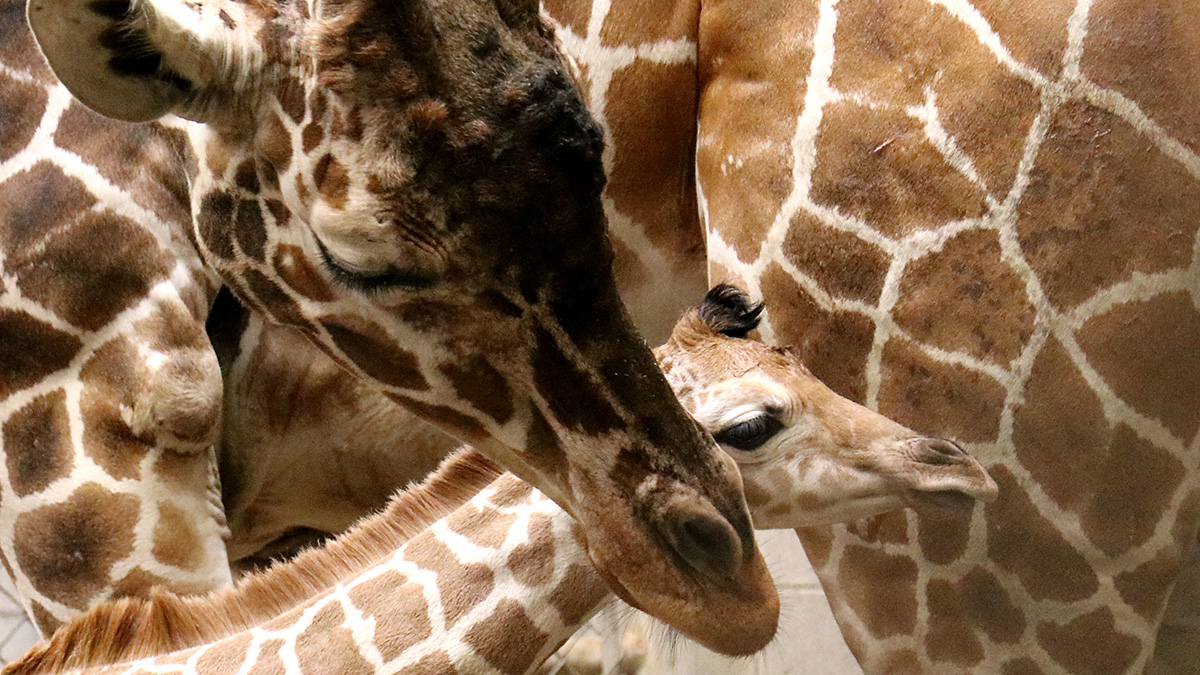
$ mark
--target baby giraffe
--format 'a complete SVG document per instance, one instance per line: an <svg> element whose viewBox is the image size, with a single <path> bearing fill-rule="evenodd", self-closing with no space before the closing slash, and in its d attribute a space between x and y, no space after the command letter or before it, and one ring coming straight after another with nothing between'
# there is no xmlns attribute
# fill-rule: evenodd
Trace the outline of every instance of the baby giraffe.
<svg viewBox="0 0 1200 675"><path fill-rule="evenodd" d="M548 498L466 448L453 455L425 483L397 495L385 510L330 543L244 580L239 587L196 599L162 593L148 599L125 599L99 606L71 622L3 672L9 675L58 672L211 674L308 672L432 674L530 672L569 637L609 598L609 587L589 563L582 534L572 518ZM963 507L996 496L996 486L978 464L950 441L923 437L837 395L817 381L790 352L747 339L761 312L733 287L718 287L683 318L656 355L681 400L739 463L757 527L796 527L869 516L903 506ZM654 491L655 480L647 477L638 489Z"/></svg>

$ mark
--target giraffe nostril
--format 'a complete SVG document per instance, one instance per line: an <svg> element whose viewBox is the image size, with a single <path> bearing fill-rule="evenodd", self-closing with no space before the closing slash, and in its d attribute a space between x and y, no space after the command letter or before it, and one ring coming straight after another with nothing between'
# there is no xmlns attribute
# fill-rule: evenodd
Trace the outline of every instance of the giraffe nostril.
<svg viewBox="0 0 1200 675"><path fill-rule="evenodd" d="M732 525L708 503L681 503L670 509L661 525L666 540L677 555L694 571L708 578L722 580L734 577L740 569L743 557L743 543Z"/></svg>
<svg viewBox="0 0 1200 675"><path fill-rule="evenodd" d="M912 440L912 447L915 451L917 460L926 464L935 465L953 465L971 461L967 452L955 443L946 439L931 437Z"/></svg>

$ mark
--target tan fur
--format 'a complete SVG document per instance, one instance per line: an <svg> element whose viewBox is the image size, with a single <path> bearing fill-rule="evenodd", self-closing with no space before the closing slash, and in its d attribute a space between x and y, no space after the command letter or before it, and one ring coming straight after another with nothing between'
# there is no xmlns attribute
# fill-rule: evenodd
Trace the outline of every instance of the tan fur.
<svg viewBox="0 0 1200 675"><path fill-rule="evenodd" d="M212 642L267 621L305 601L343 579L367 569L429 525L457 508L498 476L501 470L487 458L470 449L451 455L425 483L397 494L383 513L367 519L341 537L320 548L307 551L295 559L246 578L236 589L225 589L205 596L184 597L156 590L147 598L127 598L98 606L71 621L2 672L6 675L30 675L127 661Z"/></svg>

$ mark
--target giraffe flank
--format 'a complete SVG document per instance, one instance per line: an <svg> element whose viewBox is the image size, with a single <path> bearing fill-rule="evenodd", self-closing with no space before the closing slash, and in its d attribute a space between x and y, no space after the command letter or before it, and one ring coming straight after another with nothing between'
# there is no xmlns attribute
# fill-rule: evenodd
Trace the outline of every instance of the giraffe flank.
<svg viewBox="0 0 1200 675"><path fill-rule="evenodd" d="M240 587L203 598L159 594L150 599L126 599L99 606L73 621L3 672L7 675L67 672L172 672L206 674L327 670L351 673L526 673L564 643L610 595L588 562L580 529L568 514L544 496L467 449L454 454L422 485L394 496L387 508L325 546L247 578ZM678 323L669 341L655 351L676 391L740 464L758 526L790 528L862 517L912 504L939 508L995 498L995 485L975 461L950 442L922 436L835 394L817 381L790 352L743 337L757 325L760 309L731 287L719 287Z"/></svg>
<svg viewBox="0 0 1200 675"><path fill-rule="evenodd" d="M600 136L531 0L253 0L28 0L0 0L0 428L5 466L0 481L0 553L27 607L44 632L96 600L161 584L186 593L229 583L211 452L220 427L223 383L203 326L221 285L268 320L293 327L329 357L401 405L465 440L543 490L581 521L596 566L638 605L723 653L748 653L771 639L777 620L777 599L754 539L735 466L683 411L630 322L615 292L600 192L604 183ZM714 613L737 618L732 627L712 624Z"/></svg>
<svg viewBox="0 0 1200 675"><path fill-rule="evenodd" d="M583 72L582 88L610 140L605 156L612 186L651 183L642 154L689 177L706 227L710 279L738 283L768 303L762 333L768 342L794 345L806 364L836 391L922 432L953 438L977 456L999 484L1000 497L968 518L936 520L911 511L800 534L849 646L867 673L1190 673L1200 660L1197 606L1200 515L1200 296L1200 117L1192 101L1200 83L1200 5L1164 0L764 0L758 3L677 1L648 7L632 0L546 0L564 47ZM692 228L690 216L672 219L640 219L643 227ZM642 233L636 239L648 245L682 235ZM653 126L673 114L695 122ZM669 253L636 251L641 260ZM654 210L641 203L631 219Z"/></svg>

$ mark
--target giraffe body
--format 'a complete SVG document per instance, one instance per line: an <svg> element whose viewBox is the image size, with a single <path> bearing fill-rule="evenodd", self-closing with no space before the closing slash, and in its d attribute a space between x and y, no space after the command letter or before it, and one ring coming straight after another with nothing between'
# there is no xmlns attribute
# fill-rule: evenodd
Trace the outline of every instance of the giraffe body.
<svg viewBox="0 0 1200 675"><path fill-rule="evenodd" d="M24 28L19 2L0 3L0 99L5 109L0 175L1 340L6 479L0 481L0 551L43 631L100 598L141 592L158 583L186 593L228 583L213 457L223 396L216 356L203 328L221 285L267 320L292 327L336 363L399 404L466 440L540 486L582 522L596 564L627 596L725 652L750 652L771 637L778 616L773 587L756 547L736 468L680 407L617 298L604 234L602 140L531 1L423 2L54 1L29 0ZM733 632L706 619L713 603L743 618ZM38 495L22 501L23 479Z"/></svg>
<svg viewBox="0 0 1200 675"><path fill-rule="evenodd" d="M674 3L674 14L693 17L681 33L635 2L554 0L545 6L562 28L562 42L583 70L605 73L583 85L599 115L618 137L623 124L662 106L654 46L672 43L695 54L673 73L697 92L696 126L681 126L665 146L695 145L694 186L706 228L710 279L742 284L770 307L762 329L767 341L794 345L813 372L838 391L916 429L956 439L978 456L1000 485L1000 498L965 520L936 520L910 512L800 534L845 635L866 673L1103 673L1190 672L1197 646L1188 601L1195 589L1200 406L1200 240L1195 216L1199 160L1194 113L1200 17L1190 3L1091 0L1052 2L852 0ZM623 159L616 139L612 183L646 181L637 164Z"/></svg>
<svg viewBox="0 0 1200 675"><path fill-rule="evenodd" d="M103 606L80 618L5 672L9 675L57 672L170 672L216 674L250 669L284 673L286 668L373 673L529 672L573 634L609 595L600 576L589 566L581 529L560 507L509 474L495 479L497 468L469 451L459 451L423 485L395 497L386 509L328 545L249 578L237 589L208 598L179 598L164 594L150 601L127 600ZM779 527L795 527L883 511L955 492L965 500L995 498L995 486L975 461L944 440L924 438L823 388L790 353L742 337L756 325L760 310L731 288L718 288L679 322L670 340L656 352L677 391L743 467L755 518ZM109 637L141 625L139 642L114 647Z"/></svg>

